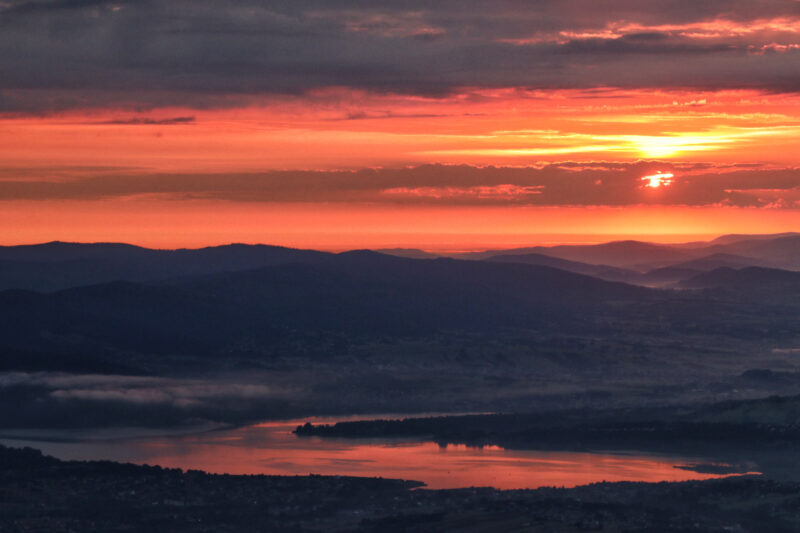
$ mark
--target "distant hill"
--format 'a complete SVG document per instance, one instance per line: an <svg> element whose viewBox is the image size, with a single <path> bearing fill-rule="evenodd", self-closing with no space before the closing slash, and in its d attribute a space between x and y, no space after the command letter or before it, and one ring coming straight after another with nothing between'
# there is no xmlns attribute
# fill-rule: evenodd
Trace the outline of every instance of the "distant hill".
<svg viewBox="0 0 800 533"><path fill-rule="evenodd" d="M196 249L158 250L121 243L73 243L57 242L17 246L0 246L0 290L16 288L40 291L54 291L66 288L116 281L148 282L178 277L187 277L254 269L265 266L310 262L333 255L325 252L287 248L278 246L234 244ZM786 233L773 235L726 235L705 243L689 243L685 245L667 245L628 240L592 245L540 246L455 254L449 254L452 258L500 262L515 262L551 267L608 280L652 286L663 286L687 279L700 272L720 267L760 266L794 270L800 270L800 234ZM442 256L414 248L377 249L381 254L414 259L435 259Z"/></svg>
<svg viewBox="0 0 800 533"><path fill-rule="evenodd" d="M800 233L794 232L784 232L786 233L772 234L730 234L721 236L709 241L708 245L728 245L743 241L753 241L772 240L785 237L795 237L800 236Z"/></svg>
<svg viewBox="0 0 800 533"><path fill-rule="evenodd" d="M545 266L590 276L610 281L616 281L636 284L642 281L642 277L639 272L605 265L596 265L567 260L538 253L517 254L491 256L486 261L495 262L516 263Z"/></svg>
<svg viewBox="0 0 800 533"><path fill-rule="evenodd" d="M765 262L749 257L718 253L678 263L665 267L654 269L641 276L644 284L670 284L687 280L700 274L720 268L730 268L737 269L749 266L769 266Z"/></svg>
<svg viewBox="0 0 800 533"><path fill-rule="evenodd" d="M120 243L81 243L51 242L42 244L17 246L0 246L0 289L26 289L38 291L55 291L68 288L115 281L148 282L167 279L255 269L266 266L313 262L335 254L275 246L235 244L197 249L157 250ZM755 266L800 269L800 234L780 234L775 236L763 235L756 236L732 235L721 237L702 246L682 247L636 241L619 241L595 245L542 246L459 254L454 255L457 259L485 260L501 263L522 263L556 268L605 280L652 286L668 286L714 268ZM412 248L378 249L384 255L417 259L438 259L439 255Z"/></svg>
<svg viewBox="0 0 800 533"><path fill-rule="evenodd" d="M723 267L736 268L741 268L751 266L769 267L768 262L756 258L730 254L720 253L716 253L672 265L671 268L679 268L700 271L708 271Z"/></svg>
<svg viewBox="0 0 800 533"><path fill-rule="evenodd" d="M600 279L547 266L497 260L407 259L365 250L331 254L264 247L246 251L243 263L234 262L225 247L199 252L225 258L212 268L242 266L256 250L277 263L249 270L228 270L147 281L115 281L42 293L19 289L0 291L0 370L52 370L98 372L146 372L161 365L174 365L174 356L223 364L227 361L266 361L345 354L349 344L392 343L392 339L431 339L456 333L479 336L488 334L523 338L580 337L604 338L664 336L671 340L683 333L753 339L774 335L791 338L800 332L797 316L800 273L755 268L715 270L692 278L692 287L718 287L702 293L651 289ZM774 294L763 293L763 286L777 287ZM791 282L765 285L764 279ZM736 288L721 293L719 286ZM196 271L209 271L207 264Z"/></svg>
<svg viewBox="0 0 800 533"><path fill-rule="evenodd" d="M722 287L743 293L757 291L774 291L779 290L786 291L785 297L796 299L800 291L800 272L758 267L748 267L740 269L735 269L727 267L723 267L711 271L699 274L680 283L681 288L713 288Z"/></svg>
<svg viewBox="0 0 800 533"><path fill-rule="evenodd" d="M129 259L139 257L147 257L157 251L122 243L77 243L54 241L48 243L12 246L0 246L0 261L45 262L61 262L77 260L98 259Z"/></svg>
<svg viewBox="0 0 800 533"><path fill-rule="evenodd" d="M642 284L668 287L672 286L676 283L693 277L703 272L702 270L687 268L683 268L679 266L669 266L655 269L654 269L642 275Z"/></svg>
<svg viewBox="0 0 800 533"><path fill-rule="evenodd" d="M490 251L473 254L465 254L459 257L470 259L485 259L498 255L518 255L535 253L572 261L596 265L602 265L644 271L697 257L696 252L671 247L666 245L629 240L593 245L563 245L548 247L543 246L527 248L522 248L500 251Z"/></svg>
<svg viewBox="0 0 800 533"><path fill-rule="evenodd" d="M223 294L233 298L267 302L277 316L296 317L309 325L322 324L354 331L377 329L428 331L441 327L521 326L557 320L559 312L582 306L602 305L605 301L644 297L647 291L637 287L605 281L543 266L474 262L449 259L421 260L394 257L364 250L343 253L312 262L218 275L178 283L181 287L207 294Z"/></svg>
<svg viewBox="0 0 800 533"><path fill-rule="evenodd" d="M723 253L749 257L782 269L800 270L800 234L789 234L784 236L773 238L764 235L754 239L741 240L727 244L718 244L712 245L705 249L708 253Z"/></svg>
<svg viewBox="0 0 800 533"><path fill-rule="evenodd" d="M642 268L642 265L665 264L671 263L684 258L690 258L691 254L665 245L634 241L617 241L584 248L554 247L551 253L563 258L621 267Z"/></svg>
<svg viewBox="0 0 800 533"><path fill-rule="evenodd" d="M484 260L498 256L537 254L586 264L607 266L640 272L649 272L660 268L674 267L679 270L655 272L641 283L681 280L680 272L689 273L690 270L703 271L724 266L738 267L749 266L775 267L785 269L800 270L800 233L783 233L771 235L726 235L708 242L696 242L677 244L659 244L630 240L591 245L573 245L539 246L456 254L450 256L461 259Z"/></svg>
<svg viewBox="0 0 800 533"><path fill-rule="evenodd" d="M392 248L390 249L377 249L376 252L399 257L418 259L434 259L443 256L431 253L418 249L410 248Z"/></svg>
<svg viewBox="0 0 800 533"><path fill-rule="evenodd" d="M202 275L218 272L252 269L264 266L309 260L330 254L309 250L301 250L274 246L236 244L198 249L158 250L144 248L123 244L104 243L90 244L54 242L39 245L0 247L0 290L14 288L47 291L114 281L150 281L176 277Z"/></svg>
<svg viewBox="0 0 800 533"><path fill-rule="evenodd" d="M17 290L0 292L0 351L48 353L99 353L120 352L203 355L245 352L261 353L270 346L290 338L305 339L310 335L343 333L352 338L386 335L419 336L450 329L479 331L494 328L534 328L576 331L594 328L593 311L613 302L650 299L649 290L540 266L462 261L449 259L423 260L403 259L365 250L335 255L323 255L310 262L274 265L253 270L219 273L150 284L117 282L68 289L46 294Z"/></svg>

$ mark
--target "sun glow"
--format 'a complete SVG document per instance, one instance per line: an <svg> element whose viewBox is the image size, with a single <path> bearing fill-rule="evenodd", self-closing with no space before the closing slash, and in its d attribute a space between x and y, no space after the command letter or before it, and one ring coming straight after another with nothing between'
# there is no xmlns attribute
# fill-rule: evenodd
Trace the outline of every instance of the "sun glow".
<svg viewBox="0 0 800 533"><path fill-rule="evenodd" d="M657 173L650 175L642 177L641 180L645 182L645 187L654 188L658 188L664 186L668 186L672 184L674 180L674 174L667 172L662 172L658 171Z"/></svg>
<svg viewBox="0 0 800 533"><path fill-rule="evenodd" d="M641 154L647 157L660 158L671 157L683 152L689 152L717 150L734 141L721 135L712 135L708 134L702 135L681 134L676 136L656 135L652 136L642 135L636 135L628 136L626 140L634 145Z"/></svg>
<svg viewBox="0 0 800 533"><path fill-rule="evenodd" d="M619 219L601 233L615 236L658 232L663 227L673 234L752 232L756 222L764 233L795 230L800 222L796 184L796 141L800 133L800 95L773 94L755 90L723 91L631 90L626 89L533 91L468 89L441 99L365 93L341 88L299 96L269 97L247 108L203 109L184 108L75 110L38 116L0 115L0 241L7 244L54 240L123 240L153 246L198 246L243 241L331 249L405 246L450 249L528 245L542 226L550 233L579 234ZM645 218L660 205L695 205L703 215L677 227L679 217L662 215L645 224ZM278 171L320 171L302 176L271 174ZM763 210L726 210L728 206L770 206ZM501 212L515 219L510 226L497 217ZM565 205L581 206L565 217ZM713 216L698 206L715 206ZM645 202L644 212L629 202ZM308 186L293 185L301 176ZM696 211L681 211L683 219Z"/></svg>

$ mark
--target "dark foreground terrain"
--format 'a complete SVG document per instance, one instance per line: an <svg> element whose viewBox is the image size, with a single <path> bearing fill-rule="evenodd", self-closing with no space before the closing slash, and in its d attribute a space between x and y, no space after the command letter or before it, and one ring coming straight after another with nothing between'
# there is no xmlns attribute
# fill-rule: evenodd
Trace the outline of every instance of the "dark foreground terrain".
<svg viewBox="0 0 800 533"><path fill-rule="evenodd" d="M327 437L393 437L526 448L690 451L712 470L722 464L766 475L677 484L601 484L566 490L497 491L492 489L418 490L415 482L356 478L228 476L108 463L66 463L28 451L0 448L0 531L547 531L800 531L800 474L796 459L800 420L800 234L762 236L727 236L713 241L670 246L627 241L599 245L519 249L416 260L364 250L337 254L263 246L234 245L196 250L149 250L122 244L51 243L0 249L0 428L5 431L74 429L215 427L308 416L377 413L523 413L306 427L297 433Z"/></svg>
<svg viewBox="0 0 800 533"><path fill-rule="evenodd" d="M99 531L419 531L696 531L787 532L800 531L800 484L767 480L760 477L737 477L701 482L669 483L601 483L578 488L502 491L485 488L450 490L414 490L419 483L398 480L340 477L302 476L297 477L208 475L202 472L103 462L65 462L41 455L37 450L0 447L0 532Z"/></svg>

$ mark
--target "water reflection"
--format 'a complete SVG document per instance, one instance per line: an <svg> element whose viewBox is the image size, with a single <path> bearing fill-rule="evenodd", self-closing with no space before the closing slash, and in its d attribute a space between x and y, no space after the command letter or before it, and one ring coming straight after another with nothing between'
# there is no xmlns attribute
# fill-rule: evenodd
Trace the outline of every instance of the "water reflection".
<svg viewBox="0 0 800 533"><path fill-rule="evenodd" d="M315 437L298 438L290 432L303 420L260 424L247 427L189 435L134 436L122 434L111 437L107 434L101 439L88 435L74 436L76 440L59 442L34 440L2 439L3 444L14 446L26 445L41 449L44 453L65 459L104 459L187 469L197 469L215 473L301 475L309 474L369 476L420 480L435 489L475 486L491 486L502 489L533 488L544 486L570 487L601 481L644 481L649 482L695 480L722 477L718 474L696 472L677 467L695 462L693 458L634 454L559 452L508 450L493 446L478 448L456 445L441 447L433 442L327 439Z"/></svg>

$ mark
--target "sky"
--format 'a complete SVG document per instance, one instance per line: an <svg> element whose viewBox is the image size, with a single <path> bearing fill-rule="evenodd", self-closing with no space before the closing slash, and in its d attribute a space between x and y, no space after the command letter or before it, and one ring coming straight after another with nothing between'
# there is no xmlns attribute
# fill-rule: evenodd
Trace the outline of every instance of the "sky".
<svg viewBox="0 0 800 533"><path fill-rule="evenodd" d="M256 242L326 249L401 247L449 250L632 238L672 242L733 233L792 232L800 227L800 0L499 0L495 1L333 0L60 0L0 0L0 245L51 241L122 241L162 248L194 247L232 242Z"/></svg>

